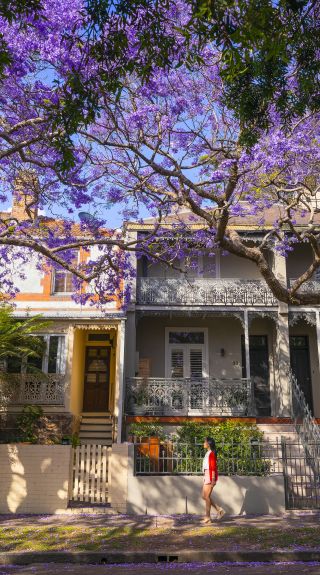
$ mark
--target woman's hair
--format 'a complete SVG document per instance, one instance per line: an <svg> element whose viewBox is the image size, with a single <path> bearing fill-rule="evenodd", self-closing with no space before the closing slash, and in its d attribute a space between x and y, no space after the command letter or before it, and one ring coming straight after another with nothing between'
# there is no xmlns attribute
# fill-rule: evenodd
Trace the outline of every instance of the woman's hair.
<svg viewBox="0 0 320 575"><path fill-rule="evenodd" d="M208 444L212 452L213 451L216 455L216 447L215 440L211 437L206 437L205 440Z"/></svg>

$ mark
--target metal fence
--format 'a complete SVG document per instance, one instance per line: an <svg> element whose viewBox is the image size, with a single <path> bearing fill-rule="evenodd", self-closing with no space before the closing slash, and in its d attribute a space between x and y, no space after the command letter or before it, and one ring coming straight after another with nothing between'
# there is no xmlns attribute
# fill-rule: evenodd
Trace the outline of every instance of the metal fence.
<svg viewBox="0 0 320 575"><path fill-rule="evenodd" d="M195 444L177 443L168 441L161 442L151 438L148 443L138 443L134 444L135 462L135 475L177 475L201 475L203 459L205 452L202 444ZM219 475L244 475L265 476L275 473L283 473L282 449L281 442L264 442L253 441L246 443L230 442L217 445L218 467Z"/></svg>

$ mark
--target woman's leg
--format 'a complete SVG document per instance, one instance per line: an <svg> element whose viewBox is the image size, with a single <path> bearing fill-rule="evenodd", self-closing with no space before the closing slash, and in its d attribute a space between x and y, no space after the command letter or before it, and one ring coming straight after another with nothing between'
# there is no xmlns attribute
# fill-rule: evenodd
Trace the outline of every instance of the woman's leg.
<svg viewBox="0 0 320 575"><path fill-rule="evenodd" d="M206 518L209 518L210 520L210 512L212 503L210 495L211 497L212 490L213 488L211 484L204 484L203 487L203 498L205 501L206 514Z"/></svg>
<svg viewBox="0 0 320 575"><path fill-rule="evenodd" d="M210 497L212 507L214 507L214 509L215 509L217 513L219 513L221 509L222 508L218 506L211 497L211 499Z"/></svg>

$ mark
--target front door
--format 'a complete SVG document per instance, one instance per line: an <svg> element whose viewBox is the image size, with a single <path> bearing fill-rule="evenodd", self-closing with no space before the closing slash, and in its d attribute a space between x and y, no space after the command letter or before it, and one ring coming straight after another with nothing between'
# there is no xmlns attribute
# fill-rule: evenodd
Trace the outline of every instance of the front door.
<svg viewBox="0 0 320 575"><path fill-rule="evenodd" d="M250 367L251 377L253 384L253 391L256 414L259 416L271 416L270 386L269 379L269 363L268 340L266 335L249 335L250 361ZM244 338L242 335L242 354L243 376L246 377L245 357Z"/></svg>
<svg viewBox="0 0 320 575"><path fill-rule="evenodd" d="M298 384L305 396L305 398L312 413L313 411L313 403L311 377L310 359L309 348L309 340L308 336L303 336L290 336L290 361L293 374L296 378Z"/></svg>
<svg viewBox="0 0 320 575"><path fill-rule="evenodd" d="M110 347L87 346L86 349L85 372L84 385L84 394L83 411L92 412L99 412L108 411L109 405L109 384L110 362Z"/></svg>

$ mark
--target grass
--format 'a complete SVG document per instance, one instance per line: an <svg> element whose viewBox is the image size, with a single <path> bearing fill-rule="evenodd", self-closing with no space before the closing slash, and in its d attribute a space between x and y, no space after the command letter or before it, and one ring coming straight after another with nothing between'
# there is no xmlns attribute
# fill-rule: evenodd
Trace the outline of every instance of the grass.
<svg viewBox="0 0 320 575"><path fill-rule="evenodd" d="M298 547L312 548L319 547L320 539L320 526L293 527L289 529L229 526L206 526L200 527L188 526L176 528L153 527L137 528L132 526L110 527L73 526L50 526L0 527L0 552L7 551L73 551L138 550L142 551L194 549L217 550L235 550L240 548L251 549L288 549Z"/></svg>

